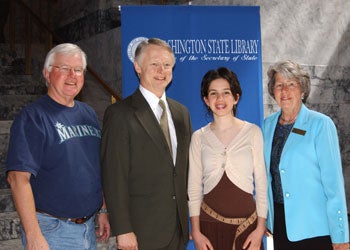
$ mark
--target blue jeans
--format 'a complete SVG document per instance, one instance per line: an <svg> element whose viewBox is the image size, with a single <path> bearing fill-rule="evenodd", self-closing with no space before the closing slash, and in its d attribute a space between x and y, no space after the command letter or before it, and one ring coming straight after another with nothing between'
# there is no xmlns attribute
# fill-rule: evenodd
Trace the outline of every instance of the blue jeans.
<svg viewBox="0 0 350 250"><path fill-rule="evenodd" d="M94 216L84 223L82 224L77 224L73 222L69 221L63 221L48 215L40 213L37 213L37 216L42 233L49 245L51 250L97 250L97 241L96 243ZM21 226L22 242L25 250L26 248L26 240L23 229Z"/></svg>

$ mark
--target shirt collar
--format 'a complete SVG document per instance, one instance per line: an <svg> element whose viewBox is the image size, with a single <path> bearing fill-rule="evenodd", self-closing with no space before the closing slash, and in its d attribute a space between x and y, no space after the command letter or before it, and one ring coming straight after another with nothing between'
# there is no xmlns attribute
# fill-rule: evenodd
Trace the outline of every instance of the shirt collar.
<svg viewBox="0 0 350 250"><path fill-rule="evenodd" d="M139 85L139 89L146 100L150 106L152 110L156 110L159 104L159 100L162 99L165 103L167 107L166 95L165 92L163 94L160 99L154 94L150 91L145 88L141 85Z"/></svg>

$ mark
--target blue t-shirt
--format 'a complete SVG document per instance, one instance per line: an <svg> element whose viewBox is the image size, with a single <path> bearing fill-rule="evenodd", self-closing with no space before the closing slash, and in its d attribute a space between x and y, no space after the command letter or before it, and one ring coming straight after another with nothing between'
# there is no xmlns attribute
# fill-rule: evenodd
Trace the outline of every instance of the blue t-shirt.
<svg viewBox="0 0 350 250"><path fill-rule="evenodd" d="M96 114L90 106L76 100L74 107L66 107L56 102L46 95L24 108L15 119L11 127L6 171L25 171L31 173L31 184L34 196L36 208L58 217L78 218L90 215L97 211L102 204L102 192L100 166L100 147L101 131Z"/></svg>

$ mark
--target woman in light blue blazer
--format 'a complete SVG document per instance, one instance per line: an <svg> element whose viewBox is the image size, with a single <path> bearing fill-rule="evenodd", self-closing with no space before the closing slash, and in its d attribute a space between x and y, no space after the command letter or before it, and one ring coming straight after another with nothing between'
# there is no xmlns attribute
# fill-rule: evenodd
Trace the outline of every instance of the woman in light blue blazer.
<svg viewBox="0 0 350 250"><path fill-rule="evenodd" d="M281 61L271 66L268 71L268 92L275 100L281 109L265 119L263 126L265 163L267 168L268 182L269 210L267 221L267 228L273 233L274 243L274 250L345 250L349 250L349 233L346 202L339 145L336 127L330 118L325 115L307 108L304 104L310 92L310 77L297 63L290 61Z"/></svg>

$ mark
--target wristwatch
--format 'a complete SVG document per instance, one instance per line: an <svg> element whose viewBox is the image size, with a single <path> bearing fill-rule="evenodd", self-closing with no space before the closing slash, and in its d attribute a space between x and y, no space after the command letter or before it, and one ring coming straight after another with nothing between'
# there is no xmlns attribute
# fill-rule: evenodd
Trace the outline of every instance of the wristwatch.
<svg viewBox="0 0 350 250"><path fill-rule="evenodd" d="M108 212L107 208L101 208L98 212L98 214L107 214Z"/></svg>

